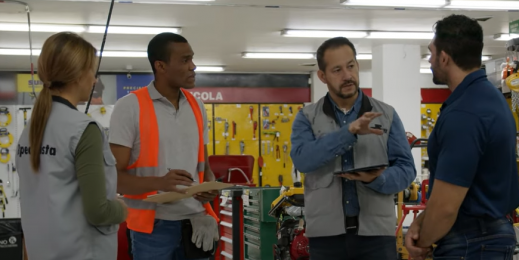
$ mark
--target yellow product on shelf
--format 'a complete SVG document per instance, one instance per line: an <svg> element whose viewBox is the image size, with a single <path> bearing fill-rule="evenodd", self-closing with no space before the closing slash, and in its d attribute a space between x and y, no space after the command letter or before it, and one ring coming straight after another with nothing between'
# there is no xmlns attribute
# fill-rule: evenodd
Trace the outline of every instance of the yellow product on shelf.
<svg viewBox="0 0 519 260"><path fill-rule="evenodd" d="M7 164L10 160L11 156L9 150L10 149L5 148L1 148L0 151L0 163Z"/></svg>
<svg viewBox="0 0 519 260"><path fill-rule="evenodd" d="M13 143L13 136L12 134L8 132L7 128L0 128L0 148L9 148Z"/></svg>
<svg viewBox="0 0 519 260"><path fill-rule="evenodd" d="M258 184L258 169L257 162L259 154L259 133L258 114L259 104L214 104L214 121L212 127L214 130L214 139L215 155L250 155L254 157L255 161L253 172L253 177L254 183Z"/></svg>
<svg viewBox="0 0 519 260"><path fill-rule="evenodd" d="M214 155L214 146L213 133L214 129L213 124L214 126L213 117L213 105L211 104L204 104L207 116L207 125L208 129L209 141L207 145L207 152L208 152L207 156Z"/></svg>
<svg viewBox="0 0 519 260"><path fill-rule="evenodd" d="M0 127L4 127L7 126L11 123L12 119L11 113L7 107L0 107L0 115L4 115L7 119L6 121L0 121Z"/></svg>
<svg viewBox="0 0 519 260"><path fill-rule="evenodd" d="M290 157L291 144L290 139L292 128L292 123L297 113L303 106L303 104L262 104L260 107L260 114L261 114L259 126L261 130L261 152L264 162L262 170L263 174L262 185L276 186L285 185L291 182L292 161Z"/></svg>

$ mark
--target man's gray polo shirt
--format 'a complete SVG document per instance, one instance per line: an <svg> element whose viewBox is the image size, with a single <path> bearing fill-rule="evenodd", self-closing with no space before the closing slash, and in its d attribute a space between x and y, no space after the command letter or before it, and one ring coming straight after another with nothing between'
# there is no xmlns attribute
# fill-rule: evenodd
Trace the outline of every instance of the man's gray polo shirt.
<svg viewBox="0 0 519 260"><path fill-rule="evenodd" d="M163 176L168 172L167 168L184 170L192 174L194 181L199 183L197 170L198 144L197 123L192 109L185 96L181 93L178 111L172 103L160 94L156 89L153 80L148 86L148 91L153 102L159 130L159 171ZM137 98L134 94L129 94L117 101L111 116L109 142L115 144L132 148L130 165L136 161L140 152L139 113L139 106ZM175 203L158 205L156 218L166 220L180 220L189 218L191 215L200 213L204 211L203 205L192 197ZM207 144L209 139L208 135L207 116L203 102L197 99L199 105L203 115L204 129L204 144Z"/></svg>

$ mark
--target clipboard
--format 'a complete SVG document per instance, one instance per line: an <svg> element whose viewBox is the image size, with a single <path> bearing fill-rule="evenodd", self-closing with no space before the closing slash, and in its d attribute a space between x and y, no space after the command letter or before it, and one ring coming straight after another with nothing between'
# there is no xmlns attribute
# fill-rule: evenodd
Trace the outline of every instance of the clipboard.
<svg viewBox="0 0 519 260"><path fill-rule="evenodd" d="M234 184L217 182L204 182L204 183L186 188L186 193L184 194L176 192L166 192L154 195L149 196L142 201L150 202L161 203L169 203L192 197L197 193L210 191L213 190L220 190L236 186Z"/></svg>

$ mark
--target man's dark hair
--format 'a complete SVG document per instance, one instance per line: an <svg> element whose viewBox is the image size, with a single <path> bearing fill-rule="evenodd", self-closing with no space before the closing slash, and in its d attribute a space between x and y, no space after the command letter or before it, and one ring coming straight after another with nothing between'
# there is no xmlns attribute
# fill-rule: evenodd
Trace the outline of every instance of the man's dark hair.
<svg viewBox="0 0 519 260"><path fill-rule="evenodd" d="M443 51L450 56L455 64L460 68L465 71L481 67L481 60L484 43L483 42L483 30L477 21L466 16L462 15L451 15L435 23L435 37L434 44L438 55Z"/></svg>
<svg viewBox="0 0 519 260"><path fill-rule="evenodd" d="M326 64L324 60L324 55L327 50L332 49L338 48L344 46L349 46L352 50L354 54L355 58L357 54L356 50L352 42L348 39L344 37L337 37L326 40L319 48L318 48L316 56L319 69L320 70L324 72L326 68Z"/></svg>
<svg viewBox="0 0 519 260"><path fill-rule="evenodd" d="M155 61L159 61L168 62L171 54L171 48L170 43L185 43L189 42L182 36L174 33L164 32L166 33L161 33L153 37L153 39L149 42L147 50L148 59L151 65L154 75L156 71L154 65Z"/></svg>

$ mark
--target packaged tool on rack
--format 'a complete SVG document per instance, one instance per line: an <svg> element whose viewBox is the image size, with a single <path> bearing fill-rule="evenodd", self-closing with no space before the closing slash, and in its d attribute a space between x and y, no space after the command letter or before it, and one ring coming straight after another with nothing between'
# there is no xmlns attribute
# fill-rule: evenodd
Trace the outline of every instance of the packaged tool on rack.
<svg viewBox="0 0 519 260"><path fill-rule="evenodd" d="M4 121L0 120L0 127L4 127L9 126L12 120L12 116L8 108L6 107L0 107L0 116L5 116L7 118L6 121Z"/></svg>
<svg viewBox="0 0 519 260"><path fill-rule="evenodd" d="M0 151L0 163L2 163L7 164L10 160L10 156L9 149L5 148L1 148Z"/></svg>
<svg viewBox="0 0 519 260"><path fill-rule="evenodd" d="M8 200L3 187L3 183L1 179L0 182L0 205L2 208L2 217L5 218L6 205L8 204Z"/></svg>
<svg viewBox="0 0 519 260"><path fill-rule="evenodd" d="M7 128L0 128L0 148L8 148L12 145L14 140L13 135L9 132Z"/></svg>
<svg viewBox="0 0 519 260"><path fill-rule="evenodd" d="M27 110L31 110L31 108L30 107L26 107L24 108L20 108L18 109L23 111L24 124L24 128L27 124L27 120L28 120L27 114Z"/></svg>

